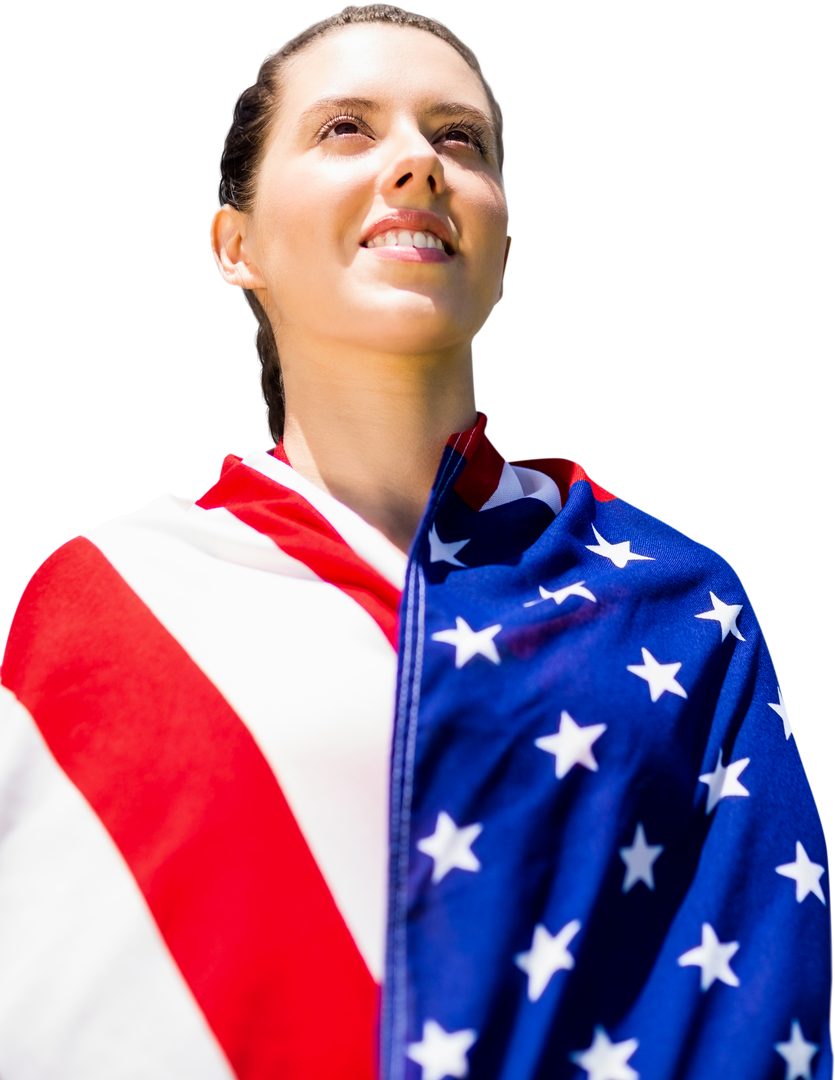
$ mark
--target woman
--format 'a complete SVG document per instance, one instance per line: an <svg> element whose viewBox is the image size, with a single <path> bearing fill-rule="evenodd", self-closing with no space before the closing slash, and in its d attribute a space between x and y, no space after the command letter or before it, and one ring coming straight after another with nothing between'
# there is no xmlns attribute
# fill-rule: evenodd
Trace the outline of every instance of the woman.
<svg viewBox="0 0 835 1080"><path fill-rule="evenodd" d="M441 25L382 5L346 11L308 30L265 63L256 85L241 96L227 141L213 247L222 275L243 290L259 321L258 343L275 449L226 462L219 482L194 505L168 498L64 546L37 573L21 603L3 662L4 832L0 1076L15 1077L372 1077L408 1078L585 1076L593 1080L712 1076L828 1077L829 932L823 838L763 639L738 580L719 558L593 484L578 466L557 459L509 465L489 443L474 403L470 343L499 298L509 244L502 178L501 114L472 54Z"/></svg>

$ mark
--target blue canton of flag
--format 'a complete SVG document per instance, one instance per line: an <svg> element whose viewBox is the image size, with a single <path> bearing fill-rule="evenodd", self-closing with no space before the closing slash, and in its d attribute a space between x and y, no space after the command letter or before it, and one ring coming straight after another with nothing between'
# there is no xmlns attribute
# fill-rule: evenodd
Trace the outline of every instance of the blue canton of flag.
<svg viewBox="0 0 835 1080"><path fill-rule="evenodd" d="M820 1080L833 1075L828 1023L830 968L828 881L823 835L767 649L746 595L731 568L715 554L581 478L572 483L558 461L519 469L503 464L484 438L483 422L467 446L449 446L410 561L403 603L392 787L389 941L383 1032L383 1068L388 1080L540 1080L714 1080L718 1077Z"/></svg>

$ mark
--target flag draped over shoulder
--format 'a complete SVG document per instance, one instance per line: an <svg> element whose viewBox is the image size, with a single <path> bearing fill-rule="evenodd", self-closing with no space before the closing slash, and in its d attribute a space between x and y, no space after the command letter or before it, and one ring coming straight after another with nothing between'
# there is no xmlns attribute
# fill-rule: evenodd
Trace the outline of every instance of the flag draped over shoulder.
<svg viewBox="0 0 835 1080"><path fill-rule="evenodd" d="M0 1075L5 1080L165 1079L479 1080L706 1080L718 1077L822 1080L830 1076L828 879L823 837L770 660L747 597L732 570L714 554L599 488L576 466L559 459L508 465L486 440L483 421L451 439L408 563L374 528L296 474L279 452L228 460L219 483L195 505L167 498L64 546L39 570L21 601L3 661L0 724Z"/></svg>

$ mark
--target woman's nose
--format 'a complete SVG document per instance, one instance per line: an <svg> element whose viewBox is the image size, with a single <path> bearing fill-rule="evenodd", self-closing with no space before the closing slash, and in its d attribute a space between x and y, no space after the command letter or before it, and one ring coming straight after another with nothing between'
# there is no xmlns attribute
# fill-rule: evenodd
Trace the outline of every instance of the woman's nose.
<svg viewBox="0 0 835 1080"><path fill-rule="evenodd" d="M383 193L405 192L438 195L445 189L443 163L433 147L421 133L415 130L394 135L391 156L381 178L381 188Z"/></svg>

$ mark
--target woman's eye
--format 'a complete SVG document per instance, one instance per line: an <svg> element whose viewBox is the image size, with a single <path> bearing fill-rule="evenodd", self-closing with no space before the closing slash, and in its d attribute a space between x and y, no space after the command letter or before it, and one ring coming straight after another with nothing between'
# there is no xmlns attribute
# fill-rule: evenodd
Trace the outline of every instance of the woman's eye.
<svg viewBox="0 0 835 1080"><path fill-rule="evenodd" d="M465 128L453 128L445 132L441 137L441 141L447 145L452 144L458 148L475 150L483 154L484 152L484 146L482 141L475 133L470 131Z"/></svg>
<svg viewBox="0 0 835 1080"><path fill-rule="evenodd" d="M349 140L359 137L366 137L370 134L361 118L356 118L349 116L335 117L327 122L318 133L318 141L329 140Z"/></svg>
<svg viewBox="0 0 835 1080"><path fill-rule="evenodd" d="M331 134L337 136L352 135L359 134L359 127L355 122L347 121L341 121L331 129Z"/></svg>

